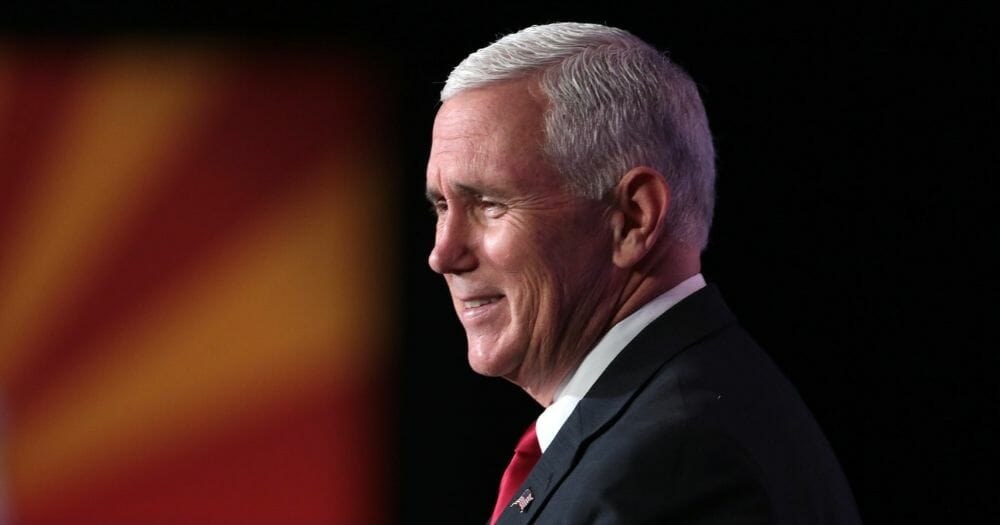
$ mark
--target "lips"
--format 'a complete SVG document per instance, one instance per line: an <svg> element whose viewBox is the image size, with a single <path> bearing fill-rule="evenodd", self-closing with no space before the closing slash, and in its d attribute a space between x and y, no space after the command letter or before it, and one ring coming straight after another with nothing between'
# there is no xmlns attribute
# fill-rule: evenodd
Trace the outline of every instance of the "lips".
<svg viewBox="0 0 1000 525"><path fill-rule="evenodd" d="M485 305L494 303L500 300L502 298L501 294L496 296L484 297L467 299L462 301L465 310L469 310L481 307Z"/></svg>
<svg viewBox="0 0 1000 525"><path fill-rule="evenodd" d="M500 305L506 297L502 294L494 295L479 294L475 295L469 295L462 297L457 297L456 305L459 310L459 316L466 328L470 328L474 324L480 324L496 319L496 313L501 312Z"/></svg>

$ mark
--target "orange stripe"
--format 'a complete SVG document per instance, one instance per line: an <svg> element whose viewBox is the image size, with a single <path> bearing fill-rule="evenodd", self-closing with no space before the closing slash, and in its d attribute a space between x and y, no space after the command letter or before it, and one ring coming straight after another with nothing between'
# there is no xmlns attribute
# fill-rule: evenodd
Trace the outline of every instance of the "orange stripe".
<svg viewBox="0 0 1000 525"><path fill-rule="evenodd" d="M10 408L14 418L31 410L35 398L94 359L108 358L88 353L103 348L92 343L140 314L145 305L153 303L229 242L229 238L251 225L261 211L273 205L275 195L298 190L311 180L332 175L308 169L324 157L354 155L369 126L356 116L368 108L346 87L361 79L345 80L348 73L339 62L329 60L284 63L287 57L253 57L252 61L239 62L214 89L213 101L200 123L192 127L183 148L155 167L154 177L168 180L137 217L130 221L120 241L105 251L101 265L92 272L77 275L79 293L67 301L66 315L56 321L47 337L29 351L35 356L17 377L10 390Z"/></svg>
<svg viewBox="0 0 1000 525"><path fill-rule="evenodd" d="M386 307L383 277L386 273L373 241L385 237L378 226L376 191L360 169L352 169L359 182L349 185L326 179L322 186L306 187L256 224L256 229L184 283L173 288L154 309L96 343L103 348L98 353L116 358L92 361L40 398L32 411L9 434L11 484L16 502L30 507L52 494L60 494L85 480L96 483L129 469L135 461L161 454L235 418L253 412L255 405L286 398L302 387L350 372L363 361L379 357L372 353L353 354L351 345L360 340L381 341ZM342 166L323 167L326 174Z"/></svg>
<svg viewBox="0 0 1000 525"><path fill-rule="evenodd" d="M163 156L167 138L178 136L197 112L209 69L200 57L178 60L147 52L118 49L94 60L89 66L90 73L60 139L49 153L49 162L34 175L41 181L22 220L23 227L6 248L10 257L0 278L0 289L6 290L0 300L0 383L10 383L20 372L35 339L45 336L81 283L78 277L92 271L114 240L142 207L159 182L150 176L146 167Z"/></svg>

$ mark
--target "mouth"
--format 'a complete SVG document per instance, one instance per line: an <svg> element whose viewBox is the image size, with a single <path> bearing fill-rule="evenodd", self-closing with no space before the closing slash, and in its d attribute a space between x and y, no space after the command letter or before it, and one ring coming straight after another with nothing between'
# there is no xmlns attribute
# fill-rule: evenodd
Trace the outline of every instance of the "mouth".
<svg viewBox="0 0 1000 525"><path fill-rule="evenodd" d="M466 311L473 310L498 301L503 298L502 294L497 296L483 297L470 299L462 301L463 306Z"/></svg>

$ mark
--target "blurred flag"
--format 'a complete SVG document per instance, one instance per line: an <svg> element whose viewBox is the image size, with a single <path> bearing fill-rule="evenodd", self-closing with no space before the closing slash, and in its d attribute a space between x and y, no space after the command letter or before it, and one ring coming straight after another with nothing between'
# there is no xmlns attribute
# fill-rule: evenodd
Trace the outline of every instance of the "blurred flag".
<svg viewBox="0 0 1000 525"><path fill-rule="evenodd" d="M0 514L10 524L323 524L386 522L384 363L392 335L387 299L389 267L388 166L378 141L382 114L377 75L358 57L326 51L235 48L217 44L126 42L79 45L0 42L0 401Z"/></svg>

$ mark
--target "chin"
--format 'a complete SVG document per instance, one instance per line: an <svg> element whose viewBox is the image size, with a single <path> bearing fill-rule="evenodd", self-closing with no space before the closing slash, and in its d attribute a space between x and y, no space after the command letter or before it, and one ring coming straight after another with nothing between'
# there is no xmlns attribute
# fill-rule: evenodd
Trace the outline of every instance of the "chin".
<svg viewBox="0 0 1000 525"><path fill-rule="evenodd" d="M470 346L468 352L468 361L471 368L478 374L489 377L501 377L510 375L517 367L518 360L509 355L503 355L503 352L494 352L490 350L483 350Z"/></svg>

